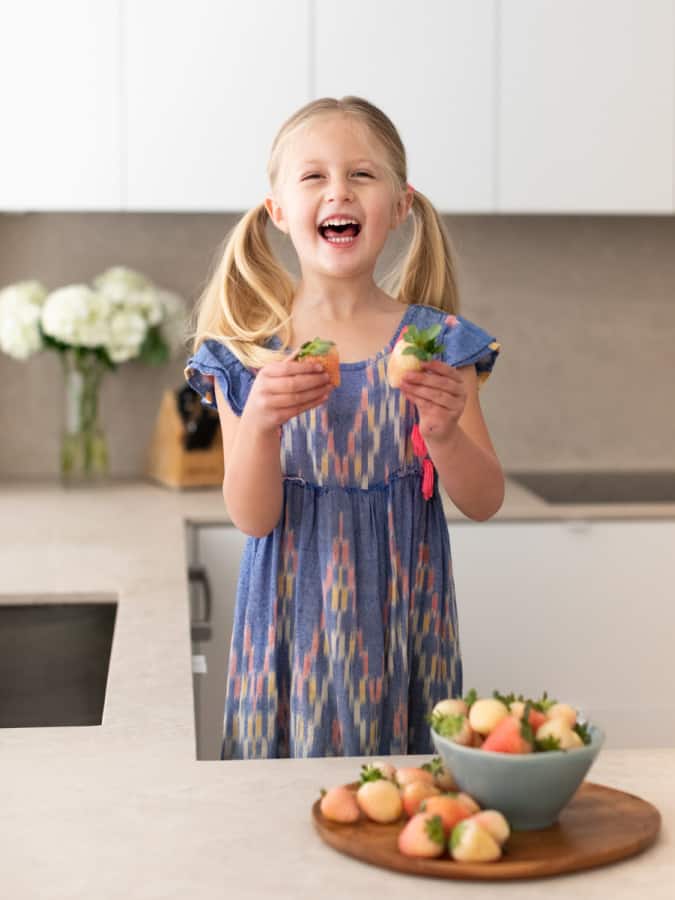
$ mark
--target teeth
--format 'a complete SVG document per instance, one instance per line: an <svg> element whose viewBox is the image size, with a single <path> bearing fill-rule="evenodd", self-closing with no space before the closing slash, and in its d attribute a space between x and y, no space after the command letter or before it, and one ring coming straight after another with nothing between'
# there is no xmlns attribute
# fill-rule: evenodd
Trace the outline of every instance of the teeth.
<svg viewBox="0 0 675 900"><path fill-rule="evenodd" d="M349 243L353 242L356 238L356 236L352 236L350 237L330 237L326 238L329 242L334 243Z"/></svg>
<svg viewBox="0 0 675 900"><path fill-rule="evenodd" d="M325 227L332 224L338 225L351 224L359 225L358 221L351 219L338 217L334 218L328 219L321 223L321 227Z"/></svg>

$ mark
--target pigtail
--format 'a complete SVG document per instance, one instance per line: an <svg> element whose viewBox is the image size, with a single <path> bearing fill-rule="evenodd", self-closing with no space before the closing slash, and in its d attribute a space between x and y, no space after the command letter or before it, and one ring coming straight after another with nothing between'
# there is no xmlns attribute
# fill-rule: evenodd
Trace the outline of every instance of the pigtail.
<svg viewBox="0 0 675 900"><path fill-rule="evenodd" d="M459 311L459 296L454 253L449 236L441 219L432 203L420 191L415 191L411 210L413 229L412 238L406 255L394 274L394 278L398 283L397 300L407 304L414 303L431 305L456 315Z"/></svg>
<svg viewBox="0 0 675 900"><path fill-rule="evenodd" d="M246 213L226 236L216 257L216 263L196 304L193 316L194 325L190 334L194 353L204 340L213 339L225 344L246 367L257 369L268 362L278 359L290 343L290 314L294 292L294 284L287 270L279 263L270 246L266 232L269 215L263 202ZM281 347L276 351L262 346L273 334L281 338Z"/></svg>

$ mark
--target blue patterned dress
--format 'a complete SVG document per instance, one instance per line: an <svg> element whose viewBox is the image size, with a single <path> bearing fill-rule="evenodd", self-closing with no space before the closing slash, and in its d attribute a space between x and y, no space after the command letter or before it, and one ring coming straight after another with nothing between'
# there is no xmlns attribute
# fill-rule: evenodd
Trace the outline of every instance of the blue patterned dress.
<svg viewBox="0 0 675 900"><path fill-rule="evenodd" d="M451 317L435 307L415 304L408 306L389 344L369 360L341 364L341 382L324 405L294 417L282 427L280 452L284 500L278 526L264 538L248 537L242 554L230 655L221 759L432 753L426 714L439 699L462 693L462 667L448 530L435 475L432 496L426 500L422 492L423 459L416 454L411 436L418 412L400 391L387 386L386 359L404 326L442 324L443 360L455 367L475 363L481 384L490 373L500 347L494 338L462 316ZM212 383L205 375L214 376L235 413L241 416L254 376L222 343L207 339L187 361L184 376L206 405L216 408ZM281 345L275 336L267 346Z"/></svg>

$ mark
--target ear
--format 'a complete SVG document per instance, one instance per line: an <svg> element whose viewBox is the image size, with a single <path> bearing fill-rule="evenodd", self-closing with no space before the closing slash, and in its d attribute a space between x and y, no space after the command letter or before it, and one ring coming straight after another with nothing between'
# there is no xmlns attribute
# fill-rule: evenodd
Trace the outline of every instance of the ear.
<svg viewBox="0 0 675 900"><path fill-rule="evenodd" d="M392 229L399 227L405 220L410 212L414 198L414 191L409 184L405 191L401 193L396 203L394 218L392 225Z"/></svg>
<svg viewBox="0 0 675 900"><path fill-rule="evenodd" d="M288 229L282 208L275 202L273 195L270 194L265 197L265 206L272 221L279 230L286 234L288 233Z"/></svg>

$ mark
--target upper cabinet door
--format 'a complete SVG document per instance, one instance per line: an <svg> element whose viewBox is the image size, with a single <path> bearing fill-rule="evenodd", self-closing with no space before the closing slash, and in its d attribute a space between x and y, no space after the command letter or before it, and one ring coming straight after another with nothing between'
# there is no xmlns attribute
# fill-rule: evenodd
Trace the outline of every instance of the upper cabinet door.
<svg viewBox="0 0 675 900"><path fill-rule="evenodd" d="M286 117L309 100L308 0L254 0L193 0L168 4L162 0L136 0L125 4L123 35L125 50L126 146L124 162L125 209L135 210L231 211L248 209L262 202L268 190L266 167L273 138Z"/></svg>
<svg viewBox="0 0 675 900"><path fill-rule="evenodd" d="M0 210L73 210L118 209L120 205L120 53L118 0L60 0L52 3L41 0L24 0L3 4L0 62L0 106L3 131L0 173Z"/></svg>
<svg viewBox="0 0 675 900"><path fill-rule="evenodd" d="M502 2L500 6L501 32L499 142L499 212L603 212L650 213L673 211L674 25L673 0L523 0Z"/></svg>
<svg viewBox="0 0 675 900"><path fill-rule="evenodd" d="M426 0L414 4L408 0L342 0L338 3L315 2L314 97L356 95L375 103L394 123L405 145L410 182L431 200L440 212L491 211L496 206L495 183L494 131L496 118L495 95L495 0Z"/></svg>

